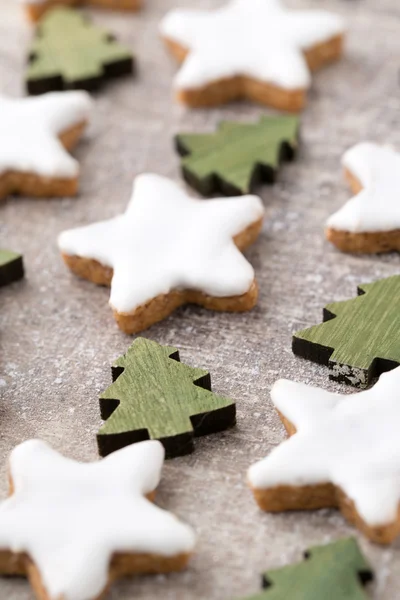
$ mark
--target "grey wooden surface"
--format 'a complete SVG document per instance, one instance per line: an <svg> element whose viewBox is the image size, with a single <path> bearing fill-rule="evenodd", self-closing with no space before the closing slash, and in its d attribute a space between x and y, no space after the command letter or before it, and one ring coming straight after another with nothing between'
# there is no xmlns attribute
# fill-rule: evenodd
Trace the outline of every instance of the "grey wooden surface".
<svg viewBox="0 0 400 600"><path fill-rule="evenodd" d="M370 597L392 600L400 596L400 541L387 548L374 547L354 531L335 510L275 515L260 513L244 481L247 467L284 439L284 430L270 403L269 388L281 376L339 391L340 387L328 381L327 370L291 355L291 333L319 321L324 303L354 296L357 284L399 272L399 255L361 258L339 254L323 238L323 223L350 195L341 175L340 158L345 149L364 138L400 146L400 42L399 29L400 7L397 0L291 0L293 7L323 7L345 15L350 26L345 60L317 75L302 122L302 142L297 162L283 168L278 185L260 190L267 212L262 238L246 253L256 270L260 286L260 302L254 311L243 315L219 314L188 306L144 334L152 340L180 347L182 362L210 369L215 390L237 400L238 424L235 430L198 440L195 454L167 462L157 501L194 526L198 535L197 551L186 572L170 576L142 577L115 584L109 598L116 600L132 598L221 599L245 596L259 590L260 572L299 559L304 548L354 533L376 571L377 580ZM90 131L75 153L82 165L81 188L78 198L58 200L9 199L0 205L0 245L24 252L27 275L25 281L0 290L0 493L6 494L6 459L13 446L28 438L40 437L71 457L83 460L97 460L95 434L100 424L98 396L110 382L110 362L125 351L132 340L118 330L107 303L108 291L73 277L62 264L56 246L56 236L62 229L115 215L126 207L135 174L152 171L180 180L178 159L172 148L172 136L179 131L212 131L221 118L255 119L269 111L244 103L207 111L190 111L173 103L170 84L176 68L158 38L158 22L179 0L147 0L145 10L136 17L90 10L95 21L106 26L137 52L139 77L110 84L97 97ZM0 0L0 92L21 96L24 63L31 30L13 0ZM0 579L0 598L27 600L33 596L25 581ZM180 0L188 6L211 7L219 5L216 0Z"/></svg>

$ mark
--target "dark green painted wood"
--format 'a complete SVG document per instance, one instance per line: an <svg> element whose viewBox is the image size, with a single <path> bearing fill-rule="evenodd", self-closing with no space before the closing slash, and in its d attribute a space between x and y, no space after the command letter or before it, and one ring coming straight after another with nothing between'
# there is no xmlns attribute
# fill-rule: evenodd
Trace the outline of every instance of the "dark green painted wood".
<svg viewBox="0 0 400 600"><path fill-rule="evenodd" d="M112 369L114 382L100 397L101 416L106 422L100 430L97 437L100 455L104 456L127 445L147 439L156 439L162 441L168 458L189 453L194 450L193 437L221 431L234 425L236 420L236 407L232 400L221 397L211 392L211 375L206 371L184 365L179 362L179 353L176 348L165 347L143 338L137 338L124 356L117 360Z"/></svg>
<svg viewBox="0 0 400 600"><path fill-rule="evenodd" d="M374 578L369 565L361 553L356 541L351 538L338 540L328 545L311 548L305 555L304 562L268 572L263 576L263 584L265 591L246 600L365 600L369 597L363 589L366 584Z"/></svg>
<svg viewBox="0 0 400 600"><path fill-rule="evenodd" d="M216 192L228 195L237 195L249 193L261 182L272 183L275 179L278 168L282 161L292 159L297 148L299 121L297 116L281 116L277 117L262 117L258 123L222 122L215 134L181 134L175 137L177 151L184 156L181 163L183 176L190 185L206 197Z"/></svg>
<svg viewBox="0 0 400 600"><path fill-rule="evenodd" d="M356 298L327 305L324 310L324 323L296 333L293 338L293 352L307 359L329 366L331 370L330 378L358 387L365 387L383 372L400 365L400 274L392 277L361 286L358 290L360 296Z"/></svg>
<svg viewBox="0 0 400 600"><path fill-rule="evenodd" d="M22 278L24 275L23 259L21 255L17 253L8 250L0 249L0 287L9 284Z"/></svg>
<svg viewBox="0 0 400 600"><path fill-rule="evenodd" d="M133 71L134 64L132 55L129 49L117 43L109 33L93 25L80 13L70 8L65 7L54 9L46 13L39 24L34 42L31 49L30 60L26 75L26 81L27 89L30 94L41 94L52 90L75 89L83 89L92 90L98 88L104 79L134 72Z"/></svg>

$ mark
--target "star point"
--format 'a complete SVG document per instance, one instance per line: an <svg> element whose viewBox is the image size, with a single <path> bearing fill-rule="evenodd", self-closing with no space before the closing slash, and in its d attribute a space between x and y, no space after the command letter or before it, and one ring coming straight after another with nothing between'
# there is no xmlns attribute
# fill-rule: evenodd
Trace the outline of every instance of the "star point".
<svg viewBox="0 0 400 600"><path fill-rule="evenodd" d="M400 203L399 199L400 179L400 154L391 148L368 142L362 142L349 149L343 156L342 163L351 187L355 195L341 208L327 220L327 238L341 249L347 251L375 252L393 250L400 250L400 237L398 233L400 229Z"/></svg>
<svg viewBox="0 0 400 600"><path fill-rule="evenodd" d="M345 27L340 17L324 11L295 11L286 9L280 0L231 0L226 6L213 11L177 9L167 14L161 24L161 34L174 54L181 60L186 56L174 84L180 99L190 105L211 105L241 97L245 97L284 109L296 111L302 109L305 93L311 82L311 71L340 56Z"/></svg>

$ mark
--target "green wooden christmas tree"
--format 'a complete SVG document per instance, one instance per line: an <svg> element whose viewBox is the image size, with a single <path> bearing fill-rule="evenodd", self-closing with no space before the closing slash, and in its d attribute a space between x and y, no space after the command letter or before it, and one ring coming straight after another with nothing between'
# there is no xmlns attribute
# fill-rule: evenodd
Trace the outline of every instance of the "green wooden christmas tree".
<svg viewBox="0 0 400 600"><path fill-rule="evenodd" d="M97 88L104 79L133 72L133 58L131 52L123 46L119 45L109 33L91 24L82 14L69 8L54 8L45 15L39 24L37 32L31 51L29 64L26 76L27 89L30 94L39 94L53 90L74 89L83 89L92 90Z"/></svg>
<svg viewBox="0 0 400 600"><path fill-rule="evenodd" d="M367 600L367 596L363 588L373 577L370 567L358 548L357 542L352 538L339 540L328 545L311 548L305 555L304 562L268 572L263 576L263 582L264 592L248 598L247 600Z"/></svg>
<svg viewBox="0 0 400 600"><path fill-rule="evenodd" d="M359 296L353 299L327 305L324 310L323 323L296 333L293 338L293 353L330 367L332 379L360 387L366 387L372 380L383 372L400 365L400 274L392 277L361 286L358 290Z"/></svg>
<svg viewBox="0 0 400 600"><path fill-rule="evenodd" d="M205 196L217 193L228 195L237 195L249 193L262 181L273 183L280 163L284 160L292 160L298 144L298 118L294 116L280 116L278 117L262 117L258 123L222 122L215 134L181 134L176 137L176 145L178 152L184 156L181 163L183 175L189 184Z"/></svg>
<svg viewBox="0 0 400 600"><path fill-rule="evenodd" d="M24 275L23 259L21 255L17 253L8 250L0 249L0 287L21 279Z"/></svg>
<svg viewBox="0 0 400 600"><path fill-rule="evenodd" d="M211 392L211 383L210 374L206 371L184 365L179 362L179 353L176 348L164 347L143 338L137 338L124 356L118 359L112 368L113 383L100 397L101 416L106 421L97 436L99 451L102 457L126 445L149 439L156 439L162 442L166 450L167 457L179 456L194 451L193 437L221 431L235 424L236 407L233 401L219 396Z"/></svg>

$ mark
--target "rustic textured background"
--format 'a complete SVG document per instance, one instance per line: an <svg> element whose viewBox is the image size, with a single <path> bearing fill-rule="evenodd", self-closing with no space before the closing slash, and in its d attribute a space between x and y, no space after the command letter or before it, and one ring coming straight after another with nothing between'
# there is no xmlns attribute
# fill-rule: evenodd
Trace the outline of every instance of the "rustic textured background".
<svg viewBox="0 0 400 600"><path fill-rule="evenodd" d="M258 308L244 315L218 314L188 306L144 334L151 339L180 347L182 362L211 369L214 390L237 400L238 428L197 441L195 454L166 463L158 501L195 527L198 535L197 551L186 572L172 576L144 577L116 584L109 598L116 600L132 598L222 599L244 596L259 591L260 571L298 560L306 547L355 533L378 576L370 595L383 600L392 600L400 594L400 542L384 549L372 545L355 532L336 511L274 515L259 512L245 483L246 468L284 439L284 431L269 401L269 387L280 376L337 390L341 388L328 381L328 371L291 355L291 333L319 321L324 303L354 296L357 284L399 272L399 255L361 258L339 254L323 238L323 223L350 195L341 177L340 158L345 149L364 138L400 146L400 69L399 3L395 0L292 0L293 7L322 7L343 14L350 24L345 60L316 75L302 123L302 142L297 162L283 168L277 186L260 189L267 210L263 235L247 255L255 267L261 288ZM10 198L0 206L0 245L24 252L27 279L0 291L0 454L2 495L6 494L6 458L13 446L28 438L40 437L75 459L96 460L95 434L100 424L98 396L110 382L110 362L125 351L132 340L118 330L107 303L108 291L73 277L62 264L56 248L56 235L65 228L112 216L125 209L135 174L152 171L180 180L178 161L172 147L172 136L179 131L211 131L222 118L255 119L267 110L244 103L210 111L190 111L173 103L170 84L176 67L159 41L157 28L162 15L179 0L147 0L144 12L130 16L91 10L94 20L108 27L137 53L139 76L109 85L98 95L91 128L76 152L82 167L80 197L56 201ZM14 1L0 0L0 91L14 96L23 94L22 77L31 30ZM0 597L15 600L32 599L30 588L23 580L0 580ZM215 0L180 0L188 6L211 7L220 4Z"/></svg>

